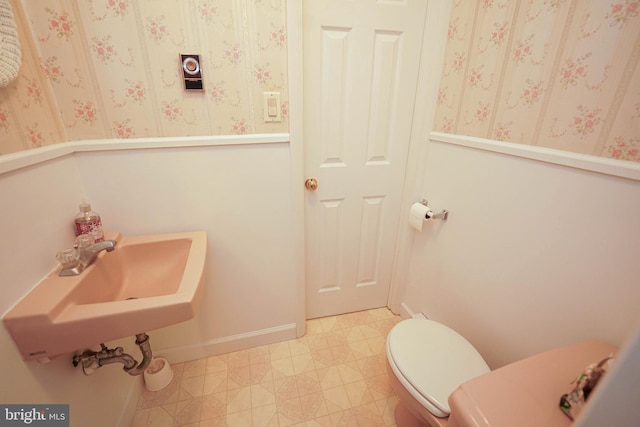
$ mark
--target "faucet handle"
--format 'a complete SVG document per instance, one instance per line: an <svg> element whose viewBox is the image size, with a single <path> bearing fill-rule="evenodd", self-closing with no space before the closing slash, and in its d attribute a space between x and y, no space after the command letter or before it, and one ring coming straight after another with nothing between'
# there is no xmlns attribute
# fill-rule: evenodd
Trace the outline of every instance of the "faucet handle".
<svg viewBox="0 0 640 427"><path fill-rule="evenodd" d="M56 258L61 263L63 268L69 268L74 267L78 264L79 256L79 252L74 248L72 249L66 249L61 251L57 253Z"/></svg>
<svg viewBox="0 0 640 427"><path fill-rule="evenodd" d="M80 250L92 245L95 243L95 237L90 234L80 234L75 238L75 242L74 247L75 247Z"/></svg>

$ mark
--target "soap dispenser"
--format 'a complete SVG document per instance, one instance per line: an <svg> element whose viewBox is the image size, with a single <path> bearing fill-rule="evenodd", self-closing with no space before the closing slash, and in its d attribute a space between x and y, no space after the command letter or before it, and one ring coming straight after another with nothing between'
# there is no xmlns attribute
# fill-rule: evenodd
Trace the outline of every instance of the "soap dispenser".
<svg viewBox="0 0 640 427"><path fill-rule="evenodd" d="M82 234L91 234L94 238L96 243L104 240L104 236L102 226L100 215L98 213L91 210L91 205L85 202L80 204L79 207L80 212L74 217L74 223L75 235L78 236Z"/></svg>

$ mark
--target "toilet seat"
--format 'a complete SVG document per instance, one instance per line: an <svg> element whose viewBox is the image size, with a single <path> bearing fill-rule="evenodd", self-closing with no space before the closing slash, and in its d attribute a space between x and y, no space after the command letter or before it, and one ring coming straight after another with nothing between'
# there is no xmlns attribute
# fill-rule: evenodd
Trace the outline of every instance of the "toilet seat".
<svg viewBox="0 0 640 427"><path fill-rule="evenodd" d="M474 347L463 337L453 330L444 325L434 321L423 319L407 319L393 327L387 338L387 358L394 373L398 379L414 398L434 415L440 417L447 417L451 411L448 402L449 395L462 383L481 375L490 372L489 367Z"/></svg>

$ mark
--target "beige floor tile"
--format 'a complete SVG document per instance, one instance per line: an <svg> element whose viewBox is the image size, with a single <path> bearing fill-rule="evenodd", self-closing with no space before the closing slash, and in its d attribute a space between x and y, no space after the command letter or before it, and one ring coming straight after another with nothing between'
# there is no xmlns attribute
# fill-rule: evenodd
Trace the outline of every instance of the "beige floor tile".
<svg viewBox="0 0 640 427"><path fill-rule="evenodd" d="M226 417L222 417L220 418L216 418L201 420L199 424L198 423L198 427L227 427Z"/></svg>
<svg viewBox="0 0 640 427"><path fill-rule="evenodd" d="M250 386L251 402L251 408L257 408L269 405L275 405L276 399L274 390L273 383L266 383L264 384L259 384Z"/></svg>
<svg viewBox="0 0 640 427"><path fill-rule="evenodd" d="M152 407L149 412L149 416L147 420L147 426L170 427L174 424L174 418L169 414L161 407Z"/></svg>
<svg viewBox="0 0 640 427"><path fill-rule="evenodd" d="M289 344L286 340L285 342L276 343L269 346L269 350L271 361L273 361L291 357L291 353L289 349Z"/></svg>
<svg viewBox="0 0 640 427"><path fill-rule="evenodd" d="M204 393L204 389L205 377L203 374L198 376L190 377L182 379L180 395L179 394L178 400L184 400L191 399L197 397L201 397Z"/></svg>
<svg viewBox="0 0 640 427"><path fill-rule="evenodd" d="M188 378L192 377L201 376L205 374L206 366L207 362L206 358L188 362L184 362L183 378Z"/></svg>
<svg viewBox="0 0 640 427"><path fill-rule="evenodd" d="M337 367L335 366L319 369L317 371L319 377L320 383L322 389L327 389L334 388L340 386L344 384Z"/></svg>
<svg viewBox="0 0 640 427"><path fill-rule="evenodd" d="M351 362L343 364L337 366L338 371L342 379L344 384L350 383L363 380L364 376L360 370L356 362Z"/></svg>
<svg viewBox="0 0 640 427"><path fill-rule="evenodd" d="M298 374L313 371L315 371L315 366L313 360L313 358L309 352L304 354L296 355L291 358L293 364L293 368L294 374Z"/></svg>
<svg viewBox="0 0 640 427"><path fill-rule="evenodd" d="M289 341L289 349L291 356L293 356L310 353L310 350L307 338L305 337L300 338Z"/></svg>
<svg viewBox="0 0 640 427"><path fill-rule="evenodd" d="M335 388L327 389L323 390L324 399L327 403L329 412L333 412L340 411L351 408L351 403L347 391L344 386L340 386Z"/></svg>
<svg viewBox="0 0 640 427"><path fill-rule="evenodd" d="M205 373L208 374L223 372L227 372L228 366L226 357L217 356L213 356L206 359L206 364Z"/></svg>
<svg viewBox="0 0 640 427"><path fill-rule="evenodd" d="M177 425L184 425L189 424L196 423L200 421L200 417L202 402L201 398L194 398L194 399L179 401L176 405L176 411L173 417Z"/></svg>
<svg viewBox="0 0 640 427"><path fill-rule="evenodd" d="M366 384L363 380L358 382L350 383L345 385L344 388L347 394L350 403L350 407L355 407L364 405L373 402L373 398Z"/></svg>
<svg viewBox="0 0 640 427"><path fill-rule="evenodd" d="M293 360L290 356L286 358L279 359L271 361L272 373L273 379L276 380L285 377L295 375Z"/></svg>
<svg viewBox="0 0 640 427"><path fill-rule="evenodd" d="M225 391L227 390L227 375L225 371L221 371L208 374L204 376L203 395L208 395L214 393Z"/></svg>
<svg viewBox="0 0 640 427"><path fill-rule="evenodd" d="M140 409L138 410L137 410L134 416L132 423L131 422L131 427L144 427L147 425L147 421L149 417L150 409Z"/></svg>
<svg viewBox="0 0 640 427"><path fill-rule="evenodd" d="M385 344L388 331L401 320L385 308L311 320L307 321L307 334L301 338L173 365L174 379L166 388L157 392L143 391L131 427L156 426L219 427L335 427L340 426L395 427L394 412L398 398L389 386L386 368Z"/></svg>
<svg viewBox="0 0 640 427"><path fill-rule="evenodd" d="M225 417L227 413L227 392L221 392L205 396L202 399L200 418L201 420L214 419L221 419Z"/></svg>
<svg viewBox="0 0 640 427"><path fill-rule="evenodd" d="M245 427L252 426L252 410L246 410L230 414L226 418L226 422L228 427Z"/></svg>
<svg viewBox="0 0 640 427"><path fill-rule="evenodd" d="M252 427L278 427L279 421L278 422L277 408L274 402L273 404L266 405L255 408L251 410L252 418Z"/></svg>
<svg viewBox="0 0 640 427"><path fill-rule="evenodd" d="M248 386L237 389L228 391L227 400L227 414L231 414L236 412L240 412L251 409L251 388L252 387Z"/></svg>

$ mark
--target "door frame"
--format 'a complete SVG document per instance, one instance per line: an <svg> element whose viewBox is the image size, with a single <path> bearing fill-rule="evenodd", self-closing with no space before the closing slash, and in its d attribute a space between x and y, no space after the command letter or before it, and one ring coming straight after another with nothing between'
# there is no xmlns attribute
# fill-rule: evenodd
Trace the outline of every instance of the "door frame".
<svg viewBox="0 0 640 427"><path fill-rule="evenodd" d="M286 5L289 105L290 166L292 183L292 200L295 256L296 286L296 305L295 309L296 331L298 337L304 336L306 329L305 223L304 157L303 92L303 0L286 0ZM418 96L415 101L401 206L405 207L407 216L411 203L422 198L422 180L424 159L433 125L438 91L438 85L442 72L452 0L430 0L427 6L417 87ZM401 297L404 292L414 234L407 222L401 219L398 229L389 294L387 305L394 313L401 313Z"/></svg>

